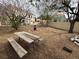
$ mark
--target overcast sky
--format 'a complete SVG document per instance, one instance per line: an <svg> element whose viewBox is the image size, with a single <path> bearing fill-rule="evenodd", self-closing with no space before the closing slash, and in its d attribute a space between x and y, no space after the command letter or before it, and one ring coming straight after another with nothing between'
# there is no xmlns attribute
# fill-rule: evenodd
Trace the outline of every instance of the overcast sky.
<svg viewBox="0 0 79 59"><path fill-rule="evenodd" d="M8 3L14 3L12 1L17 1L17 2L14 2L17 3L19 1L20 2L20 7L21 5L25 4L24 7L25 9L29 9L35 15L35 17L38 17L40 15L40 10L39 10L30 4L30 3L28 3L29 0L4 0L5 2L10 1ZM71 5L72 7L77 7L77 2L78 2L78 0L72 0ZM2 3L3 0L0 0L0 3ZM35 1L32 2L35 3ZM28 3L26 6L26 3ZM41 1L42 1L42 0ZM28 6L28 7L27 6ZM27 7L27 8L26 7Z"/></svg>

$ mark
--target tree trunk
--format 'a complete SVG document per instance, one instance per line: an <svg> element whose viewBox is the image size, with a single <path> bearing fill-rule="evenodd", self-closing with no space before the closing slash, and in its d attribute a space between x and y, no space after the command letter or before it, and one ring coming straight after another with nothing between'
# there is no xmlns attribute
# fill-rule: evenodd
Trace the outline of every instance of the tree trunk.
<svg viewBox="0 0 79 59"><path fill-rule="evenodd" d="M34 29L32 30L36 31L37 30L36 25L34 25Z"/></svg>
<svg viewBox="0 0 79 59"><path fill-rule="evenodd" d="M70 24L69 33L73 33L74 25L75 25L75 21L71 21Z"/></svg>
<svg viewBox="0 0 79 59"><path fill-rule="evenodd" d="M18 30L17 26L16 28L13 29Z"/></svg>

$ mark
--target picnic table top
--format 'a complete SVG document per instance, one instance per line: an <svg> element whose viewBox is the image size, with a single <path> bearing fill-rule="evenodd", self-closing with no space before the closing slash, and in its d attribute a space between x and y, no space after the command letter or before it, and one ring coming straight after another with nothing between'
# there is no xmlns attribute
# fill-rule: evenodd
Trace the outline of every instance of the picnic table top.
<svg viewBox="0 0 79 59"><path fill-rule="evenodd" d="M21 33L20 32L16 32L15 34L27 42L30 43L34 42L34 40L31 40L33 39L26 37L28 36L25 36Z"/></svg>
<svg viewBox="0 0 79 59"><path fill-rule="evenodd" d="M40 36L34 35L34 34L23 31L22 32L18 32L23 34L27 35L26 34L31 36L35 38L40 38Z"/></svg>

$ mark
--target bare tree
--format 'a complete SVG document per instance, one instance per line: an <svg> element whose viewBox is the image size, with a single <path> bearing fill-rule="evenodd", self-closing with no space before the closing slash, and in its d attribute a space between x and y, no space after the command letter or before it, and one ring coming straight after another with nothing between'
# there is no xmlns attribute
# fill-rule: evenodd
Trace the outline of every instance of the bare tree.
<svg viewBox="0 0 79 59"><path fill-rule="evenodd" d="M74 26L76 21L78 21L79 17L79 2L77 3L77 7L75 6L76 7L72 7L70 4L72 0L63 0L62 3L64 6L64 10L67 14L68 15L68 19L70 23L69 33L73 33Z"/></svg>
<svg viewBox="0 0 79 59"><path fill-rule="evenodd" d="M14 3L16 2L12 0L11 2L13 3L9 3L9 1L10 0L7 0L8 3L7 3L3 0L3 6L4 6L3 10L3 14L5 14L9 21L11 26L12 27L17 30L20 25L21 24L23 19L27 16L27 12L23 9L23 5L20 6L20 2L17 0L15 1L18 3Z"/></svg>

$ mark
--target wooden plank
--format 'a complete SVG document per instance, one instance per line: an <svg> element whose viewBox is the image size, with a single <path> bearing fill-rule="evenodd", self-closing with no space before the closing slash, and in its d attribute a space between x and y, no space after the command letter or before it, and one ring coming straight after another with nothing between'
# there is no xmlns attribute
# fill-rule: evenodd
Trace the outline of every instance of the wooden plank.
<svg viewBox="0 0 79 59"><path fill-rule="evenodd" d="M75 41L74 43L78 46L79 46L79 43Z"/></svg>
<svg viewBox="0 0 79 59"><path fill-rule="evenodd" d="M24 33L31 36L39 39L41 37L36 35L35 35L31 33L25 32L24 31L20 33Z"/></svg>
<svg viewBox="0 0 79 59"><path fill-rule="evenodd" d="M70 38L70 39L73 43L75 40L75 38Z"/></svg>
<svg viewBox="0 0 79 59"><path fill-rule="evenodd" d="M41 41L44 39L41 38L37 40Z"/></svg>
<svg viewBox="0 0 79 59"><path fill-rule="evenodd" d="M44 39L39 38L41 37L36 35L26 32L23 31L19 33L26 35L24 36L27 36L28 35L36 39L33 40L35 40L42 41Z"/></svg>
<svg viewBox="0 0 79 59"><path fill-rule="evenodd" d="M44 40L40 38L40 36L35 35L31 33L25 32L24 31L22 32L21 33L29 35L35 38L40 41Z"/></svg>
<svg viewBox="0 0 79 59"><path fill-rule="evenodd" d="M20 58L22 58L25 54L29 53L21 46L12 38L8 38L8 40L11 45L14 49Z"/></svg>
<svg viewBox="0 0 79 59"><path fill-rule="evenodd" d="M14 33L25 41L30 44L34 42L34 40L32 40L32 39L25 36L21 33L19 32Z"/></svg>
<svg viewBox="0 0 79 59"><path fill-rule="evenodd" d="M79 42L79 38L71 38L69 39L73 42L75 41Z"/></svg>

